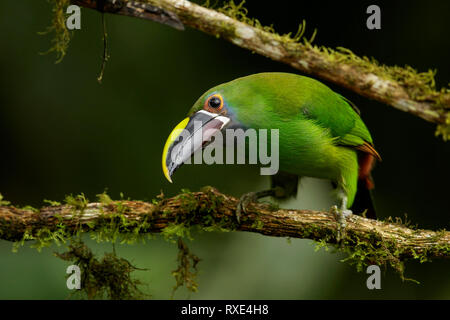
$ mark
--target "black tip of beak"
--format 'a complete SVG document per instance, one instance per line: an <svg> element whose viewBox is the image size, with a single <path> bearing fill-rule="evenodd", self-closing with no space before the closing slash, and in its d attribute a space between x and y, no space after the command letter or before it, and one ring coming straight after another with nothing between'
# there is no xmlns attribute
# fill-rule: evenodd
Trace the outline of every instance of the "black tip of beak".
<svg viewBox="0 0 450 320"><path fill-rule="evenodd" d="M167 164L168 173L170 178L172 178L173 175L177 169L181 167L183 163L179 164L178 164L174 162L169 161Z"/></svg>

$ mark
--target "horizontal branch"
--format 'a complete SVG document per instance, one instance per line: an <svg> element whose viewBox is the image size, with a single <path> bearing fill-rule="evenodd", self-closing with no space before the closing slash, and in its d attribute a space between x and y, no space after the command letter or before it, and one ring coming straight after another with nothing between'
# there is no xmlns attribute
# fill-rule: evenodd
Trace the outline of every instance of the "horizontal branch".
<svg viewBox="0 0 450 320"><path fill-rule="evenodd" d="M326 244L334 245L348 253L353 258L365 263L374 262L380 263L387 262L396 265L406 259L419 259L423 261L433 258L450 258L450 232L413 229L399 223L377 221L354 215L348 218L344 238L338 245L337 238L338 225L333 214L320 211L276 209L266 204L250 204L247 209L247 213L242 219L241 223L236 223L235 210L238 202L236 198L223 194L211 187L206 187L200 192L184 192L171 198L155 200L151 203L140 201L113 201L106 195L100 195L101 201L89 203L82 198L71 198L69 204L44 207L39 210L26 208L21 209L8 205L0 206L0 239L15 241L44 237L63 241L78 232L96 232L105 235L107 231L125 238L134 235L149 233L162 233L171 236L184 235L190 227L197 226L207 231L220 230L247 231L269 236L310 239Z"/></svg>
<svg viewBox="0 0 450 320"><path fill-rule="evenodd" d="M410 67L388 67L366 58L360 58L347 49L333 50L312 45L307 41L299 42L300 37L294 38L289 35L280 36L271 29L263 27L257 21L245 17L246 12L239 6L235 5L219 11L204 7L185 0L145 0L150 7L158 7L177 16L183 24L204 32L227 40L238 46L280 62L285 63L300 71L329 81L353 91L363 96L392 106L398 109L412 114L439 125L437 133L444 135L444 139L450 136L450 92L449 88L436 91L434 83L434 75L432 71L425 73L418 73ZM129 10L117 10L117 4L129 8L135 6L142 9L142 2L120 0L105 0L105 3L115 4L116 10L113 5L105 6L105 12L132 15ZM72 0L73 3L90 8L97 8L97 0ZM135 17L142 17L136 13Z"/></svg>

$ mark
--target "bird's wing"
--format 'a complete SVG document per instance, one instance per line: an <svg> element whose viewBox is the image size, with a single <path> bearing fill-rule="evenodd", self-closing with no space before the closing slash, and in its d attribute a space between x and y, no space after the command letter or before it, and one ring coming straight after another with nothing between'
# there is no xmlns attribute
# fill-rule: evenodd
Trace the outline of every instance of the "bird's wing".
<svg viewBox="0 0 450 320"><path fill-rule="evenodd" d="M317 95L310 98L311 103L307 103L302 106L301 111L304 116L314 121L319 125L329 130L338 145L350 147L371 154L378 159L381 159L374 147L372 138L367 128L360 117L359 109L351 102L342 96L334 92L323 95L320 91L316 90Z"/></svg>
<svg viewBox="0 0 450 320"><path fill-rule="evenodd" d="M348 132L343 135L338 137L337 142L340 145L352 147L358 150L372 155L379 160L382 160L379 154L374 147L372 138L367 128L360 117L360 113L356 106L347 99L340 96L352 109L354 112L354 118L353 125Z"/></svg>
<svg viewBox="0 0 450 320"><path fill-rule="evenodd" d="M320 82L311 78L291 74L279 73L262 73L251 77L252 86L251 84L252 93L257 92L264 98L262 100L272 113L283 119L290 120L296 118L300 120L308 119L327 130L339 145L350 147L372 154L379 159L379 156L373 147L373 142L370 133L360 117L360 113L358 109L354 104L344 97L333 91L328 87ZM235 95L240 99L243 99L241 104L245 106L248 95L242 92L242 87L239 87L239 94ZM249 110L249 114L258 112L255 110Z"/></svg>

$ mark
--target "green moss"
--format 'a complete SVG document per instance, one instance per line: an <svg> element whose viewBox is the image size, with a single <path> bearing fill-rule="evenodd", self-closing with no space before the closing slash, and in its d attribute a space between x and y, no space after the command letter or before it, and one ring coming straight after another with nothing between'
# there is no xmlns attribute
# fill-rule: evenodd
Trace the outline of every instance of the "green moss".
<svg viewBox="0 0 450 320"><path fill-rule="evenodd" d="M180 237L178 240L178 252L177 261L178 265L177 269L172 272L172 274L175 278L176 282L172 292L172 299L178 287L184 286L191 292L198 292L198 284L196 280L198 273L197 266L201 259L192 253Z"/></svg>
<svg viewBox="0 0 450 320"><path fill-rule="evenodd" d="M106 298L116 300L141 299L148 296L141 291L140 287L142 284L139 280L133 279L131 273L137 270L146 270L144 269L138 269L125 259L116 256L115 252L105 254L103 258L97 259L89 248L83 242L74 242L69 246L69 250L64 253L55 253L56 256L62 259L78 266L81 272L81 290L74 291L90 299L102 299Z"/></svg>
<svg viewBox="0 0 450 320"><path fill-rule="evenodd" d="M48 247L54 243L58 245L70 243L68 252L56 255L79 266L82 272L82 295L90 299L100 299L104 298L115 299L135 299L145 297L138 287L139 282L131 278L131 273L137 269L126 260L118 257L113 253L108 253L101 259L95 258L89 248L80 241L81 231L91 231L91 237L98 241L108 241L114 243L119 240L123 243L135 243L144 237L143 233L151 227L150 219L151 213L142 215L139 220L128 219L124 214L126 210L123 202L114 203L106 192L98 196L104 206L116 205L116 213L101 216L82 230L77 228L75 232L69 230L67 226L72 219L76 225L87 207L88 201L83 194L75 196L67 196L65 200L66 204L71 206L75 214L70 218L55 217L60 220L53 229L37 224L33 225L23 233L22 239L13 244L13 251L16 251L27 242L30 242L30 247L35 248L39 251L44 247Z"/></svg>
<svg viewBox="0 0 450 320"><path fill-rule="evenodd" d="M269 210L273 212L276 211L278 211L280 208L279 204L274 202L270 202L268 203L269 207Z"/></svg>
<svg viewBox="0 0 450 320"><path fill-rule="evenodd" d="M333 245L328 244L332 239L333 235L329 235L316 242L316 249L333 247L337 250L344 253L348 256L341 261L355 266L358 272L365 270L370 265L375 264L381 266L388 266L395 270L400 276L403 281L410 281L418 283L416 280L405 277L405 262L409 259L405 259L406 256L412 256L411 260L415 260L421 263L427 262L431 262L430 256L434 256L438 252L442 255L450 254L450 245L444 244L433 247L433 252L424 250L426 251L417 252L412 248L398 247L396 239L383 239L375 232L364 237L358 236L350 232L339 244ZM444 234L445 230L437 233L435 240L439 240Z"/></svg>
<svg viewBox="0 0 450 320"><path fill-rule="evenodd" d="M23 234L22 239L13 243L12 250L14 252L18 252L18 249L23 246L24 246L25 242L31 240L35 240L34 236L31 234L29 230L26 230ZM38 248L38 252L40 249L41 248Z"/></svg>
<svg viewBox="0 0 450 320"><path fill-rule="evenodd" d="M181 201L180 210L187 212L185 213L190 213L195 211L197 207L197 200L193 194L189 189L181 189L181 193L176 197Z"/></svg>
<svg viewBox="0 0 450 320"><path fill-rule="evenodd" d="M252 228L256 228L256 229L260 230L262 229L264 225L263 221L257 218L256 218L253 224L252 223Z"/></svg>
<svg viewBox="0 0 450 320"><path fill-rule="evenodd" d="M29 246L36 249L40 252L44 247L50 247L53 243L59 246L68 242L72 238L72 234L68 231L66 226L62 223L58 223L54 229L50 229L47 227L41 227L34 230L26 230L23 234L22 239L13 243L12 252L18 252L19 248L25 245L25 243L32 241Z"/></svg>
<svg viewBox="0 0 450 320"><path fill-rule="evenodd" d="M106 206L110 205L114 202L113 201L109 195L107 194L106 189L102 194L98 194L97 197L100 203L101 203Z"/></svg>
<svg viewBox="0 0 450 320"><path fill-rule="evenodd" d="M170 224L162 230L162 234L166 240L175 241L178 237L187 238L192 240L192 227L196 227L198 231L214 232L213 231L225 232L234 230L236 227L231 218L225 215L222 216L218 219L215 214L218 207L222 205L223 200L222 196L216 194L212 187L205 187L200 190L208 195L203 200L199 200L189 189L182 189L182 191L177 197L180 202L180 208L185 214L175 216L175 222ZM168 215L172 213L168 211L164 213ZM201 225L200 229L197 225Z"/></svg>
<svg viewBox="0 0 450 320"><path fill-rule="evenodd" d="M307 226L301 232L305 238L319 239L313 242L316 244L315 251L319 250L323 248L327 251L332 248L345 254L347 256L341 261L355 266L358 272L364 271L369 265L388 266L395 270L400 276L402 280L417 282L416 280L407 278L404 276L406 256L413 256L412 260L417 260L422 263L430 261L429 257L433 253L424 251L419 253L414 251L410 248L398 247L396 239L382 239L379 234L374 232L363 237L349 230L340 243L332 244L336 239L336 232L326 232L321 228ZM391 217L388 222L396 224L403 227L410 224L405 215L405 223L399 218L394 221ZM450 252L450 246L444 245L433 249L441 253ZM443 237L445 230L436 236L437 240Z"/></svg>
<svg viewBox="0 0 450 320"><path fill-rule="evenodd" d="M145 243L145 240L153 237L148 231L152 227L151 218L151 213L140 215L139 220L130 219L124 215L124 211L129 209L119 203L116 208L117 212L113 214L110 213L101 217L97 218L95 223L88 224L91 232L90 235L92 239L98 242L110 242L114 243L118 241L122 244L132 244L141 242ZM119 211L123 209L123 213Z"/></svg>
<svg viewBox="0 0 450 320"><path fill-rule="evenodd" d="M33 207L29 205L27 205L23 207L20 209L25 210L37 213L39 212L39 209Z"/></svg>
<svg viewBox="0 0 450 320"><path fill-rule="evenodd" d="M403 67L397 66L387 66L380 63L373 58L369 58L365 56L359 57L350 50L339 46L336 50L321 46L316 46L306 43L308 48L326 57L330 62L347 64L357 66L367 73L371 73L383 79L395 81L405 89L411 99L420 102L430 102L435 106L436 114L449 110L450 91L449 87L438 89L436 87L435 80L436 70L429 70L425 72L419 72L410 66L407 65ZM440 124L437 129L436 135L442 135L445 141L449 138L450 126L450 111L446 111L447 116L447 120L445 124Z"/></svg>
<svg viewBox="0 0 450 320"><path fill-rule="evenodd" d="M56 52L56 63L60 63L66 54L68 48L72 33L67 29L66 24L67 15L65 11L66 7L70 4L70 0L49 0L53 5L52 9L53 15L51 25L43 32L38 33L42 35L53 33L54 37L51 42L52 42L52 47L47 51L42 54L47 54L52 52Z"/></svg>
<svg viewBox="0 0 450 320"><path fill-rule="evenodd" d="M72 239L80 236L84 232L90 232L90 237L98 242L117 242L131 244L139 242L145 242L145 239L154 237L148 231L152 226L152 212L140 215L138 219L129 218L124 214L128 212L128 207L121 201L113 202L107 194L104 193L98 196L104 206L115 206L113 213L101 215L94 221L87 222L82 227L80 220L89 202L83 194L75 196L71 195L66 197L65 201L67 205L71 206L73 211L72 217L66 216L62 217L55 215L59 222L50 228L39 223L32 225L25 232L21 232L23 235L21 239L13 244L13 251L16 251L27 242L32 241L30 247L36 248L40 251L42 248L47 247L54 243L58 245L69 242ZM69 230L67 226L72 224L76 227ZM9 230L8 226L2 229ZM15 238L13 236L5 238Z"/></svg>
<svg viewBox="0 0 450 320"><path fill-rule="evenodd" d="M329 244L333 235L328 235L316 242L315 252L323 248L328 251L331 246L338 251L345 253L348 256L340 261L355 265L357 271L360 272L366 269L370 265L375 264L379 266L386 265L390 266L399 273L402 279L404 279L404 265L400 258L402 253L396 248L395 241L391 240L381 240L377 235L373 234L366 237L362 238L350 232L339 244L333 245Z"/></svg>
<svg viewBox="0 0 450 320"><path fill-rule="evenodd" d="M77 196L70 195L66 196L65 201L66 204L72 207L73 207L73 209L82 213L86 208L89 202L89 201L82 192L80 195L75 195Z"/></svg>
<svg viewBox="0 0 450 320"><path fill-rule="evenodd" d="M314 250L317 252L318 251L323 248L324 248L326 252L327 251L329 250L329 246L327 242L326 243L325 239L320 239L322 240L316 241L315 242L316 245Z"/></svg>
<svg viewBox="0 0 450 320"><path fill-rule="evenodd" d="M438 136L442 136L443 140L446 141L450 140L450 110L448 113L447 111L445 122L444 124L439 124L436 129L435 135Z"/></svg>
<svg viewBox="0 0 450 320"><path fill-rule="evenodd" d="M10 202L3 199L5 198L3 196L0 192L0 206L6 206L10 205Z"/></svg>
<svg viewBox="0 0 450 320"><path fill-rule="evenodd" d="M187 238L191 240L193 240L192 236L191 235L191 228L189 225L182 223L171 223L161 231L161 235L167 240L168 240L175 243L176 239L183 238Z"/></svg>
<svg viewBox="0 0 450 320"><path fill-rule="evenodd" d="M274 29L273 25L266 26L262 25L258 19L248 17L248 10L244 6L246 0L242 0L239 4L235 4L234 0L229 1L224 3L222 7L216 9L217 11L222 13L234 19L247 24L253 27L258 29L269 33L277 40L284 43L294 43L299 42L302 38L304 34L306 26L306 22L304 20L299 24L297 32L294 34L290 33L284 34L278 34ZM313 41L316 34L316 30L315 29L312 37L307 41L310 43ZM203 6L210 7L208 2Z"/></svg>
<svg viewBox="0 0 450 320"><path fill-rule="evenodd" d="M44 199L43 201L44 203L49 205L52 206L60 206L61 204L61 202L55 201Z"/></svg>
<svg viewBox="0 0 450 320"><path fill-rule="evenodd" d="M302 229L298 231L306 238L319 239L323 239L327 242L331 242L332 240L336 238L336 232L332 232L330 233L325 231L321 228L317 226L311 225L304 225L306 226L302 226Z"/></svg>
<svg viewBox="0 0 450 320"><path fill-rule="evenodd" d="M403 227L408 228L413 230L417 230L418 229L418 225L417 224L413 224L408 218L407 214L405 212L403 220L401 217L392 217L390 216L382 220L378 220L380 221L392 224L398 225L399 227Z"/></svg>

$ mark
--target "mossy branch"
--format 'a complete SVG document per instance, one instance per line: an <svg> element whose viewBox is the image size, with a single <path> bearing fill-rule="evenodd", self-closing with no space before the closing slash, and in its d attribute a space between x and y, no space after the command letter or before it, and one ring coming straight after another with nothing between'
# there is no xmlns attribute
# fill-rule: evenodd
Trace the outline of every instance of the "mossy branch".
<svg viewBox="0 0 450 320"><path fill-rule="evenodd" d="M257 233L269 236L310 239L317 241L322 246L332 245L348 254L347 260L356 264L359 269L368 264L389 264L399 271L403 271L403 261L413 259L422 262L435 258L450 258L450 232L414 229L398 222L373 220L354 215L347 219L346 236L338 244L337 237L338 224L333 214L319 211L278 209L266 204L252 204L247 207L247 213L240 223L235 222L235 209L238 202L236 198L223 194L210 186L199 192L184 191L175 197L166 199L162 196L151 202L122 200L113 202L106 194L99 195L99 202L88 202L83 196L69 197L64 205L52 202L50 206L39 209L13 207L3 200L0 204L0 239L12 241L36 240L40 244L48 244L54 241L65 242L79 232L90 232L97 234L96 239L114 241L118 238L124 241L134 241L145 234L160 233L169 238L190 237L191 227L198 227L205 231L244 231Z"/></svg>
<svg viewBox="0 0 450 320"><path fill-rule="evenodd" d="M349 50L344 48L332 49L311 44L311 40L303 39L304 25L300 25L299 31L294 36L290 34L282 35L277 34L272 27L262 26L258 20L247 18L247 10L243 7L243 3L236 4L232 1L228 2L225 6L216 10L195 4L185 0L160 0L128 1L104 0L105 5L103 9L106 12L155 20L155 15L145 14L145 6L152 8L162 8L166 14L162 18L157 17L156 21L167 23L166 17L178 17L182 24L229 41L238 46L280 62L285 63L300 71L334 83L353 91L365 97L390 105L400 110L413 114L437 125L436 135L442 135L445 141L450 138L450 88L436 89L434 77L436 71L431 70L427 72L419 73L411 67L386 66L379 63L372 58L360 57ZM97 9L97 0L71 0L71 2L88 8Z"/></svg>

